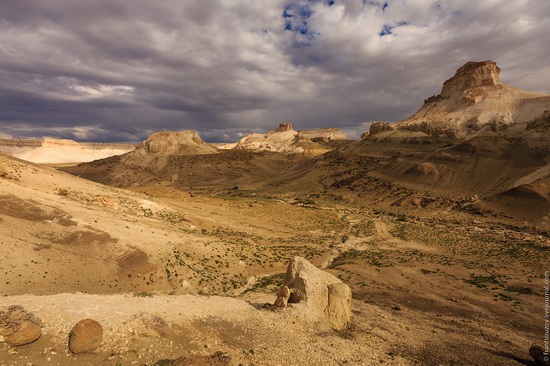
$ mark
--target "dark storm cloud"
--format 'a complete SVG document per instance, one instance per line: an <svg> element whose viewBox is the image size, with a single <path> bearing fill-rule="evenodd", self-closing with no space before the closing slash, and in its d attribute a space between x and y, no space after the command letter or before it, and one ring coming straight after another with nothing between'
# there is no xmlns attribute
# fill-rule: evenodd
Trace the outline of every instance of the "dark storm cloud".
<svg viewBox="0 0 550 366"><path fill-rule="evenodd" d="M399 120L416 111L425 98L438 92L443 82L467 61L493 59L503 69L502 80L518 87L548 93L548 80L540 75L550 75L546 37L550 29L550 1L442 1L418 0L372 1L350 0L321 1L317 0L253 2L239 0L187 2L172 0L153 1L61 0L20 0L0 3L0 135L37 136L45 135L90 140L138 140L157 130L197 129L209 140L233 140L246 133L267 130L284 120L293 121L297 128L340 127L356 136L374 120Z"/></svg>

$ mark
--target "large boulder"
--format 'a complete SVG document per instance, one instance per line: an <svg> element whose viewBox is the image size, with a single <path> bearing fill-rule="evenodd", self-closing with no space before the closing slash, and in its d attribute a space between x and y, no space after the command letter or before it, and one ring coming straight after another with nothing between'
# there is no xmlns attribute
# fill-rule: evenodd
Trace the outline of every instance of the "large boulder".
<svg viewBox="0 0 550 366"><path fill-rule="evenodd" d="M103 337L103 328L97 321L90 319L85 319L78 322L71 331L69 337L69 347L70 351L76 354L93 352L100 347Z"/></svg>
<svg viewBox="0 0 550 366"><path fill-rule="evenodd" d="M28 344L33 342L40 338L42 333L40 320L34 316L31 312L26 311L22 306L15 305L9 307L5 310L0 312L0 335L2 335L7 344L11 346L18 346Z"/></svg>
<svg viewBox="0 0 550 366"><path fill-rule="evenodd" d="M310 317L319 321L327 323L330 327L337 330L341 330L346 328L350 322L351 316L351 289L339 279L331 274L319 269L302 257L294 257L289 263L283 284L283 288L286 286L290 291L290 295L288 299L288 303L304 303ZM286 291L283 290L278 293L281 295Z"/></svg>

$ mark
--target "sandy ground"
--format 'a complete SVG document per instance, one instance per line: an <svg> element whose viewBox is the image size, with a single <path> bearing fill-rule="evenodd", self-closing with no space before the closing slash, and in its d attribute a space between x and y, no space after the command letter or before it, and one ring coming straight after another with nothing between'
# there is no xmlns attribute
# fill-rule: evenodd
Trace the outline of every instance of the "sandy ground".
<svg viewBox="0 0 550 366"><path fill-rule="evenodd" d="M0 156L0 270L2 274L0 307L18 304L35 313L43 322L44 337L32 344L13 349L0 342L0 365L112 365L149 364L161 358L174 358L191 353L208 354L221 350L231 355L233 365L508 365L527 364L529 345L542 342L543 272L549 260L549 237L523 226L508 225L445 208L424 210L399 207L360 209L342 202L334 203L287 196L264 196L228 190L213 194L180 191L160 184L127 190L104 186L53 170ZM340 333L303 320L304 309L299 306L278 313L261 309L263 304L273 301L288 259L299 254L342 279L354 291L352 327ZM79 319L91 317L103 324L106 338L96 354L74 356L67 352L67 333Z"/></svg>

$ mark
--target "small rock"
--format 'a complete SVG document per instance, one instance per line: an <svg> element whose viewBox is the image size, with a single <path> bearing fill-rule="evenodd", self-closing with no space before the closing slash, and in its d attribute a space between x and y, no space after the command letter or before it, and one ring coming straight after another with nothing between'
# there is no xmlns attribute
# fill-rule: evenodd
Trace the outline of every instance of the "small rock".
<svg viewBox="0 0 550 366"><path fill-rule="evenodd" d="M291 293L290 289L286 286L282 286L277 293L277 298L275 302L274 301L274 306L280 308L284 308L287 306L289 297L290 297Z"/></svg>
<svg viewBox="0 0 550 366"><path fill-rule="evenodd" d="M77 323L70 332L69 339L69 347L70 351L76 354L79 353L83 353L92 352L98 348L102 342L103 332L103 328L97 321L90 319L84 319Z"/></svg>
<svg viewBox="0 0 550 366"><path fill-rule="evenodd" d="M11 346L19 346L34 342L40 337L42 333L40 320L34 316L31 312L24 310L22 306L15 305L9 307L4 311L0 311L0 333L7 344Z"/></svg>
<svg viewBox="0 0 550 366"><path fill-rule="evenodd" d="M169 326L167 322L162 318L156 315L148 313L141 313L135 316L133 321L134 327L134 334L141 336L150 337L167 337L169 330Z"/></svg>

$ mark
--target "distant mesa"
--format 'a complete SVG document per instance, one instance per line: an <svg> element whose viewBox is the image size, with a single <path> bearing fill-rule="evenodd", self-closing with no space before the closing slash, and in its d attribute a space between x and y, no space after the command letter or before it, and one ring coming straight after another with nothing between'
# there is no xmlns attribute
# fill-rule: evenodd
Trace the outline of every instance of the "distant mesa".
<svg viewBox="0 0 550 366"><path fill-rule="evenodd" d="M214 147L205 143L200 137L197 131L189 130L174 132L158 132L153 134L136 147L136 152L142 154L174 154L185 155L208 154L216 153L219 151Z"/></svg>
<svg viewBox="0 0 550 366"><path fill-rule="evenodd" d="M89 162L94 160L101 159L116 155L120 155L131 151L136 147L132 144L104 143L80 143L73 140L66 139L45 138L41 139L0 139L0 152L4 152L17 158L35 163L53 163L51 164Z"/></svg>
<svg viewBox="0 0 550 366"><path fill-rule="evenodd" d="M286 154L300 154L308 156L315 156L323 154L335 148L322 143L327 143L333 141L340 141L349 140L349 137L336 128L329 128L314 130L294 130L292 123L284 122L275 129L262 134L252 134L244 137L231 148L243 150L279 152Z"/></svg>
<svg viewBox="0 0 550 366"><path fill-rule="evenodd" d="M273 132L281 132L292 131L294 130L292 124L290 123L280 123L279 127Z"/></svg>
<svg viewBox="0 0 550 366"><path fill-rule="evenodd" d="M137 146L135 150L124 155L120 156L120 161L125 165L137 167L146 167L157 171L166 167L170 160L177 156L188 156L218 154L220 150L213 146L204 142L200 137L197 131L188 130L182 131L166 131L154 133Z"/></svg>

